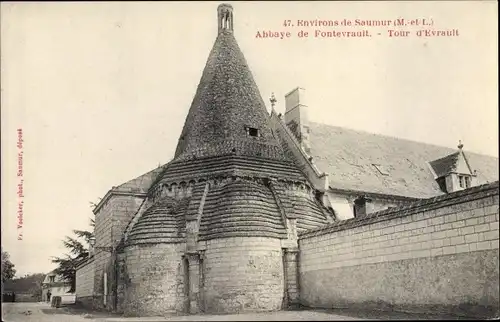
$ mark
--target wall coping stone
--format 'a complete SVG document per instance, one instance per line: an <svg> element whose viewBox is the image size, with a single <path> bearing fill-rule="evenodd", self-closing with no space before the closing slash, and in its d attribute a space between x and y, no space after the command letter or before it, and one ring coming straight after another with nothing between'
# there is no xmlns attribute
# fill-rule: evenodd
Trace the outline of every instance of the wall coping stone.
<svg viewBox="0 0 500 322"><path fill-rule="evenodd" d="M392 200L401 201L414 201L423 200L420 198L410 197L398 195L385 194L366 191L359 190L355 190L336 188L335 188L331 186L329 188L329 192L336 193L352 195L358 196L361 195L365 195L366 197L370 197L378 199Z"/></svg>
<svg viewBox="0 0 500 322"><path fill-rule="evenodd" d="M75 267L76 270L80 269L94 261L94 255L91 255L82 261L78 263Z"/></svg>
<svg viewBox="0 0 500 322"><path fill-rule="evenodd" d="M406 217L413 214L436 209L451 205L463 203L483 198L490 196L499 195L499 181L486 184L448 194L446 194L431 198L419 200L402 206L390 208L384 210L369 214L365 216L338 221L320 228L305 231L299 234L299 239L315 237L330 233L349 229L392 219L397 218Z"/></svg>

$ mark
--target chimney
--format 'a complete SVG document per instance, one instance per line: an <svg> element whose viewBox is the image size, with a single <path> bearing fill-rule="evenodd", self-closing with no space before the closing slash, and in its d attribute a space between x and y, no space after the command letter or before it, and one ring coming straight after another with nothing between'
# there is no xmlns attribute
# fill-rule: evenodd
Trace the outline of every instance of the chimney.
<svg viewBox="0 0 500 322"><path fill-rule="evenodd" d="M217 9L218 15L218 31L219 33L224 32L228 32L232 33L233 31L233 7L229 4L224 3L219 5Z"/></svg>
<svg viewBox="0 0 500 322"><path fill-rule="evenodd" d="M95 238L96 237L92 236L89 241L89 257L90 257L94 256L95 252L94 245L95 247Z"/></svg>
<svg viewBox="0 0 500 322"><path fill-rule="evenodd" d="M285 95L285 115L284 119L286 124L300 143L305 152L310 152L309 137L309 131L310 133L308 114L308 108L305 99L305 89L297 87Z"/></svg>

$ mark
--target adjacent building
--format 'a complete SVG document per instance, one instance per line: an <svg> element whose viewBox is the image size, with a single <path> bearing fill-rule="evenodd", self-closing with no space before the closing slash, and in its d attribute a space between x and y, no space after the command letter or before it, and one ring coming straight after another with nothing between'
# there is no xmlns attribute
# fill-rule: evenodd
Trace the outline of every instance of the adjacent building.
<svg viewBox="0 0 500 322"><path fill-rule="evenodd" d="M42 283L42 301L46 302L49 301L48 294L50 290L50 297L57 296L61 296L64 302L74 302L75 297L74 293L68 293L71 289L71 282L66 281L63 277L57 274L53 271L52 271L46 275Z"/></svg>
<svg viewBox="0 0 500 322"><path fill-rule="evenodd" d="M291 156L316 184L315 189L325 191L321 201L333 211L337 219L346 219L393 207L422 198L430 198L498 180L498 158L465 151L463 145L460 141L456 149L391 137L345 128L322 124L308 121L304 88L296 88L286 95L285 100L286 108L285 115L276 116L273 109L270 117L281 139L286 143Z"/></svg>

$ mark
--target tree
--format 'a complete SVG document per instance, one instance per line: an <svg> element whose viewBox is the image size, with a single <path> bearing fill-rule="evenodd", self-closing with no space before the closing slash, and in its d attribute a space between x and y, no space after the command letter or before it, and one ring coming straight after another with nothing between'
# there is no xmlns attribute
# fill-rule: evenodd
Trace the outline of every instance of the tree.
<svg viewBox="0 0 500 322"><path fill-rule="evenodd" d="M8 280L10 280L15 276L16 270L14 269L15 265L10 261L10 256L8 252L2 250L1 251L1 265L2 283L4 283Z"/></svg>
<svg viewBox="0 0 500 322"><path fill-rule="evenodd" d="M34 274L26 274L25 276L12 279L8 281L4 284L4 288L17 294L30 294L33 296L33 300L37 301L41 300L42 288L42 283L46 275L42 273L36 273Z"/></svg>
<svg viewBox="0 0 500 322"><path fill-rule="evenodd" d="M64 246L69 250L69 254L65 254L64 257L53 257L52 262L59 266L53 271L65 280L71 283L71 287L68 293L75 292L76 274L76 268L80 262L88 258L89 256L89 248L90 242L93 237L93 232L84 230L72 230L76 237L72 237L66 236L63 242ZM95 220L92 218L90 221L91 228L95 228Z"/></svg>
<svg viewBox="0 0 500 322"><path fill-rule="evenodd" d="M41 301L42 299L42 286L43 280L44 279L35 281L35 285L33 285L29 292L32 294L33 298L34 298L38 301Z"/></svg>

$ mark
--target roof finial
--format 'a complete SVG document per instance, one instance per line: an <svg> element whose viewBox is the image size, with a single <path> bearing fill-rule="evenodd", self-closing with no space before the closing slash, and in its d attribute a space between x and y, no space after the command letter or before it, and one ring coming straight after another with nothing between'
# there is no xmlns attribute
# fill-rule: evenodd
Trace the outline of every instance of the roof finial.
<svg viewBox="0 0 500 322"><path fill-rule="evenodd" d="M219 5L217 9L218 15L218 32L220 33L224 31L229 32L233 32L233 9L231 5L229 4L224 3Z"/></svg>
<svg viewBox="0 0 500 322"><path fill-rule="evenodd" d="M274 110L275 103L277 102L276 97L275 99L274 91L271 95L270 99L269 99L271 103L272 110Z"/></svg>
<svg viewBox="0 0 500 322"><path fill-rule="evenodd" d="M464 145L463 145L461 140L459 140L459 142L458 149L462 150L462 149Z"/></svg>
<svg viewBox="0 0 500 322"><path fill-rule="evenodd" d="M275 104L277 101L275 97L274 92L271 94L270 100L272 108L273 106L274 108Z"/></svg>

